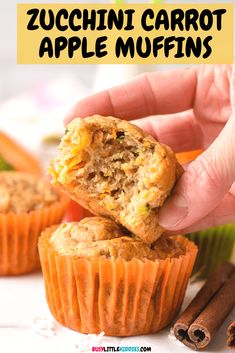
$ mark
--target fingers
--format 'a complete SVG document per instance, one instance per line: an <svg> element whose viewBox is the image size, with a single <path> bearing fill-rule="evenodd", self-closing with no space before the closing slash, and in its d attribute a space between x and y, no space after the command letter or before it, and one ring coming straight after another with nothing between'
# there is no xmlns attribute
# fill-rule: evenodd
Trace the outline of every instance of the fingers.
<svg viewBox="0 0 235 353"><path fill-rule="evenodd" d="M209 148L194 161L190 164L187 170L180 179L172 196L166 202L160 211L159 222L164 228L171 230L185 229L208 215L211 211L215 209L229 190L235 179L235 146L234 142L235 128L235 115L229 119L229 120L219 136Z"/></svg>
<svg viewBox="0 0 235 353"><path fill-rule="evenodd" d="M189 150L198 149L202 147L201 136L201 132L195 122L194 115L192 110L181 113L173 114L161 116L145 118L145 119L134 120L131 122L138 126L150 134L159 141L170 146L176 152L191 151Z"/></svg>
<svg viewBox="0 0 235 353"><path fill-rule="evenodd" d="M65 119L65 125L76 117L84 117L96 114L107 116L111 115L117 117L129 120L136 119L151 115L160 114L166 114L189 110L193 107L197 78L195 69L183 69L169 72L163 72L149 73L142 75L131 81L123 85L112 88L90 96L80 101L70 110Z"/></svg>
<svg viewBox="0 0 235 353"><path fill-rule="evenodd" d="M183 235L188 233L193 232L200 230L205 229L223 224L227 224L231 223L235 221L235 192L233 193L230 191L224 198L220 204L210 213L208 215L191 226L183 230L182 231ZM234 185L234 190L235 188L235 183Z"/></svg>

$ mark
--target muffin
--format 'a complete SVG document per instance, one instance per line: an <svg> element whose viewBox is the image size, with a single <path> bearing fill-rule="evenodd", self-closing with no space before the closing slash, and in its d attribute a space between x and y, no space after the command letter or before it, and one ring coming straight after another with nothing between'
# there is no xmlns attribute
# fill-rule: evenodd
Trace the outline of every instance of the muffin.
<svg viewBox="0 0 235 353"><path fill-rule="evenodd" d="M212 274L216 269L219 265L225 261L231 262L235 264L235 223L210 228L206 230L201 231L188 234L187 237L191 240L195 242L198 247L198 254L193 271L197 278L205 278Z"/></svg>
<svg viewBox="0 0 235 353"><path fill-rule="evenodd" d="M60 154L54 161L50 169L55 184L59 185L72 198L93 214L112 218L147 243L152 243L164 232L158 223L158 215L159 209L169 195L176 181L182 170L176 159L174 152L167 146L161 144L137 127L126 121L111 117L104 117L97 115L83 119L77 118L69 124L60 145Z"/></svg>
<svg viewBox="0 0 235 353"><path fill-rule="evenodd" d="M99 333L103 331L110 336L125 336L138 335L156 332L170 323L180 309L181 305L197 252L196 246L184 237L161 238L151 245L145 243L139 238L127 232L110 219L102 217L89 217L77 222L67 223L47 228L39 239L39 252L45 284L47 301L50 309L56 320L67 327L83 333Z"/></svg>
<svg viewBox="0 0 235 353"><path fill-rule="evenodd" d="M40 265L37 247L38 238L42 230L51 225L57 224L61 221L67 205L67 199L54 190L51 185L47 183L37 176L20 172L9 171L5 172L0 172L0 275L14 275L26 273L38 269Z"/></svg>

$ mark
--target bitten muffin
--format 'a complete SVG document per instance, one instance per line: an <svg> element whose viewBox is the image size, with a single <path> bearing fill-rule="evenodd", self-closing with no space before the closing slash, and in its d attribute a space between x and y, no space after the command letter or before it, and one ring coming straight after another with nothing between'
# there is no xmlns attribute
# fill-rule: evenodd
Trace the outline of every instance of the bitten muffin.
<svg viewBox="0 0 235 353"><path fill-rule="evenodd" d="M174 152L167 146L161 144L137 127L126 121L111 117L96 116L83 119L77 118L70 123L60 145L60 155L53 161L50 171L53 177L54 183L58 185L76 201L95 215L108 216L124 226L131 232L137 235L147 243L152 243L164 232L158 223L158 211L170 193L176 181L182 170L176 159Z"/></svg>
<svg viewBox="0 0 235 353"><path fill-rule="evenodd" d="M130 336L155 332L168 325L180 309L181 305L197 252L196 246L184 237L161 238L151 245L144 243L138 237L128 234L112 220L102 217L88 217L79 222L68 223L46 229L39 239L39 251L46 289L46 295L49 307L54 317L63 325L83 333L99 333L103 330L107 336Z"/></svg>
<svg viewBox="0 0 235 353"><path fill-rule="evenodd" d="M38 238L42 230L51 225L57 224L61 221L67 206L67 199L55 190L53 189L51 185L40 178L31 174L20 172L9 171L7 172L0 172L0 275L13 275L26 273L38 269L40 265L37 247Z"/></svg>

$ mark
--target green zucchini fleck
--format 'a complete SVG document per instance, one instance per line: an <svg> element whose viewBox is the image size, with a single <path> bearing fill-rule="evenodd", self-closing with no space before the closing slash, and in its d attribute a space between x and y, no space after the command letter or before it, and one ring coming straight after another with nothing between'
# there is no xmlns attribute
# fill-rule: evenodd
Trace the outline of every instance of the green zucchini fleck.
<svg viewBox="0 0 235 353"><path fill-rule="evenodd" d="M118 131L116 134L116 140L119 140L120 141L124 139L125 137L125 133L122 131Z"/></svg>
<svg viewBox="0 0 235 353"><path fill-rule="evenodd" d="M149 204L147 202L146 206L146 210L149 211L150 211L151 208Z"/></svg>

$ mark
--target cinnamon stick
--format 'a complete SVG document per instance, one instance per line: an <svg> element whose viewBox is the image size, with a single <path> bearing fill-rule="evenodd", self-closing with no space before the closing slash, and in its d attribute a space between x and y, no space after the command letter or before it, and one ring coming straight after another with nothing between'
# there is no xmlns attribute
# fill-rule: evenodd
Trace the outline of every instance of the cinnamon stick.
<svg viewBox="0 0 235 353"><path fill-rule="evenodd" d="M195 350L207 347L216 332L228 314L235 305L235 266L227 262L223 264L210 276L205 284L181 316L174 325L174 333L177 339L179 340L187 346Z"/></svg>
<svg viewBox="0 0 235 353"><path fill-rule="evenodd" d="M227 330L227 343L230 348L234 348L235 350L235 321L233 321L230 325Z"/></svg>

